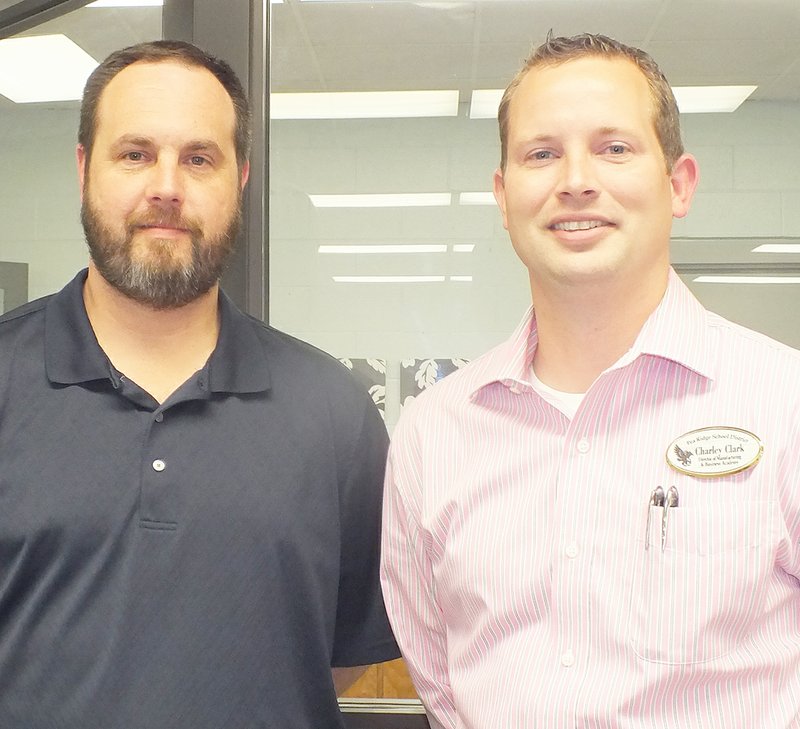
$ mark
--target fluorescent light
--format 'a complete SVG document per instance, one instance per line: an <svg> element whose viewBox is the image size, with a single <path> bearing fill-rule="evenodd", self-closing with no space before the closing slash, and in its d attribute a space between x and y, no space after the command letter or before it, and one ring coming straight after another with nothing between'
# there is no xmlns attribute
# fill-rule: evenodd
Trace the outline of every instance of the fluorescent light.
<svg viewBox="0 0 800 729"><path fill-rule="evenodd" d="M97 0L84 7L93 8L131 7L158 7L163 6L163 0Z"/></svg>
<svg viewBox="0 0 800 729"><path fill-rule="evenodd" d="M459 205L489 205L494 206L496 201L492 192L462 192L459 196Z"/></svg>
<svg viewBox="0 0 800 729"><path fill-rule="evenodd" d="M483 90L473 90L471 96L469 117L473 119L497 118L498 108L505 89L485 89Z"/></svg>
<svg viewBox="0 0 800 729"><path fill-rule="evenodd" d="M458 90L443 90L439 91L335 92L301 93L272 93L270 100L270 115L272 119L323 119L346 118L390 118L458 116Z"/></svg>
<svg viewBox="0 0 800 729"><path fill-rule="evenodd" d="M473 278L470 274L465 276L450 276L449 279L452 282L472 282Z"/></svg>
<svg viewBox="0 0 800 729"><path fill-rule="evenodd" d="M680 113L704 113L733 112L756 90L757 86L751 85L744 85L738 86L698 86L672 87L679 109ZM503 89L473 90L470 105L470 119L497 118L499 104L504 93Z"/></svg>
<svg viewBox="0 0 800 729"><path fill-rule="evenodd" d="M745 86L706 86L672 87L681 113L708 113L733 112L756 90L757 86L749 85Z"/></svg>
<svg viewBox="0 0 800 729"><path fill-rule="evenodd" d="M377 194L344 194L308 195L314 207L333 207L356 208L381 207L413 207L450 206L452 197L450 193L408 193L386 194L375 193Z"/></svg>
<svg viewBox="0 0 800 729"><path fill-rule="evenodd" d="M750 252L757 253L800 253L800 244L763 244L755 248Z"/></svg>
<svg viewBox="0 0 800 729"><path fill-rule="evenodd" d="M81 98L87 78L99 63L66 36L58 34L5 39L0 41L0 94L17 103L77 100Z"/></svg>
<svg viewBox="0 0 800 729"><path fill-rule="evenodd" d="M473 244L453 244L453 252L462 253L470 253L474 251L475 245Z"/></svg>
<svg viewBox="0 0 800 729"><path fill-rule="evenodd" d="M445 276L404 276L334 276L332 277L335 282L346 283L422 283L445 282Z"/></svg>
<svg viewBox="0 0 800 729"><path fill-rule="evenodd" d="M447 246L443 244L378 244L376 245L366 244L364 245L321 245L317 248L319 253L343 254L379 254L400 253L404 254L421 253L443 253L447 251Z"/></svg>
<svg viewBox="0 0 800 729"><path fill-rule="evenodd" d="M714 283L737 284L800 284L800 276L740 276L708 275L706 276L699 276L692 280L697 283Z"/></svg>

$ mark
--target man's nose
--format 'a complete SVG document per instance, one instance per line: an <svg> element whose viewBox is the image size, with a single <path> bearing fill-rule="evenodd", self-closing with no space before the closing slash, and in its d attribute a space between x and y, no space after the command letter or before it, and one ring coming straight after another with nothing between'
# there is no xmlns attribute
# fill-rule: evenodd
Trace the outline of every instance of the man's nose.
<svg viewBox="0 0 800 729"><path fill-rule="evenodd" d="M181 205L184 198L183 177L178 162L170 158L160 159L151 167L146 194L149 204L164 207L175 207Z"/></svg>
<svg viewBox="0 0 800 729"><path fill-rule="evenodd" d="M598 185L593 157L588 154L573 154L562 157L562 174L559 187L559 196L580 199L592 198L598 194Z"/></svg>

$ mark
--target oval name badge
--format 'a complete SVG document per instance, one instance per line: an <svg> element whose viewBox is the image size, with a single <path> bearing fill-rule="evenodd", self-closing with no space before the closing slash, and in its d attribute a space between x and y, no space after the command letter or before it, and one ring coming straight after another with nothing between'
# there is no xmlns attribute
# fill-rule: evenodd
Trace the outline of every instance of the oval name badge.
<svg viewBox="0 0 800 729"><path fill-rule="evenodd" d="M679 472L698 477L717 477L735 474L753 467L761 458L763 451L763 445L758 437L749 431L733 427L707 427L691 431L675 439L669 446L666 453L666 460L670 467Z"/></svg>

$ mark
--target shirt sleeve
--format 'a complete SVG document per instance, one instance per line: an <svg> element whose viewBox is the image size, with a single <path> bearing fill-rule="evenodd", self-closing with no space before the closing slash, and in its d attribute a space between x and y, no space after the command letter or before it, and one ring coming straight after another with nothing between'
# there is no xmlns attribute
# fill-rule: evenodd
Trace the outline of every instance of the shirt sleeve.
<svg viewBox="0 0 800 729"><path fill-rule="evenodd" d="M381 579L390 620L416 689L427 710L433 728L456 729L456 714L449 677L445 621L436 600L436 592L425 532L420 526L419 520L422 484L420 452L402 420L393 437L388 460L384 493Z"/></svg>
<svg viewBox="0 0 800 729"><path fill-rule="evenodd" d="M331 661L333 668L373 664L397 658L400 654L387 619L379 579L382 493L388 438L382 418L369 397L365 394L358 401L361 406L361 417L351 444L348 463L343 473L339 499L340 541L340 574L334 642Z"/></svg>

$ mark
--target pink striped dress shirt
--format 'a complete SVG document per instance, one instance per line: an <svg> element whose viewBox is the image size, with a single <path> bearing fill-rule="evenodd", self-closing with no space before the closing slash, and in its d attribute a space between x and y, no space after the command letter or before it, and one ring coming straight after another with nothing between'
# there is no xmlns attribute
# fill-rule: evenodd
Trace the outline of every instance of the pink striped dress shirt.
<svg viewBox="0 0 800 729"><path fill-rule="evenodd" d="M635 728L782 729L800 726L800 353L706 311L672 271L665 298L647 321L630 352L594 382L571 421L532 389L528 373L538 337L531 311L511 339L437 384L406 409L393 435L385 492L382 578L388 614L433 727L480 729L564 729ZM673 471L664 458L668 445L681 434L708 426L732 426L757 434L765 448L757 465L736 475L702 478ZM660 507L651 507L650 549L645 549L648 500L655 486L678 488L680 505L670 512L668 542L662 552Z"/></svg>

